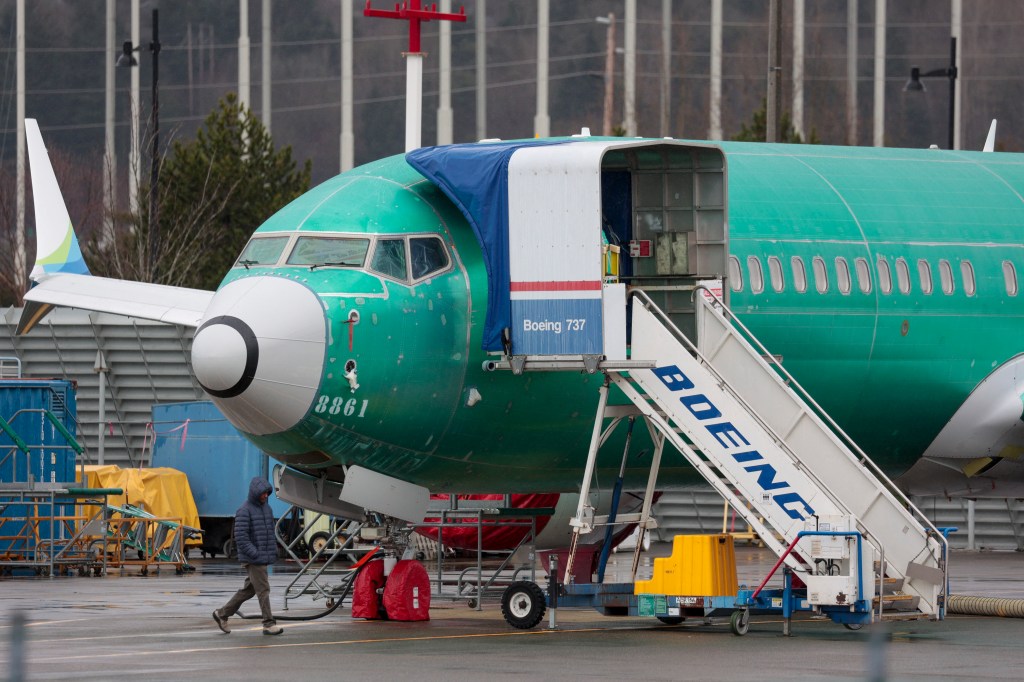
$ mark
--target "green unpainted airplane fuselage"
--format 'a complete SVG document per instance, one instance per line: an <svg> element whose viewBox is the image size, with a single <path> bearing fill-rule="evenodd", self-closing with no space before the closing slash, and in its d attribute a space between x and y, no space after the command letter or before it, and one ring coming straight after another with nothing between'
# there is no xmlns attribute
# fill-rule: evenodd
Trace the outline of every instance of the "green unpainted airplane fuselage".
<svg viewBox="0 0 1024 682"><path fill-rule="evenodd" d="M728 171L728 233L732 272L700 274L726 276L734 312L870 456L890 474L900 474L914 463L981 380L1020 351L1022 297L1008 292L1005 262L1024 265L1024 156L1008 154L722 143ZM323 379L307 416L285 432L248 436L278 460L306 471L338 477L342 466L359 465L442 492L568 491L578 488L591 434L602 376L562 372L513 373L483 369L489 355L480 348L489 285L479 243L462 214L439 189L396 156L346 172L318 186L268 219L222 285L248 277L280 277L299 282L320 296L328 324ZM319 233L369 239L360 265L287 264L296 239ZM651 441L637 428L630 454L627 485L643 482L650 464ZM622 435L601 449L596 483L609 486L620 468ZM666 486L699 480L682 458L667 452L658 483ZM447 250L419 269L413 249L438 236ZM247 260L255 240L285 236L265 257ZM885 292L884 269L890 271L891 291ZM354 362L358 381L345 377Z"/></svg>

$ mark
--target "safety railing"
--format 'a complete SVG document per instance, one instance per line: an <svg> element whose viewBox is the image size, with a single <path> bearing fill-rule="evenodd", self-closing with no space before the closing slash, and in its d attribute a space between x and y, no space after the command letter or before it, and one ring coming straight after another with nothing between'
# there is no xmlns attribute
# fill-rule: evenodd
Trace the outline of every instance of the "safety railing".
<svg viewBox="0 0 1024 682"><path fill-rule="evenodd" d="M6 489L0 492L0 566L11 572L24 569L52 577L77 570L80 575L87 575L90 571L98 576L106 571L106 556L97 552L94 542L105 526L104 517L108 495L122 495L122 489L71 488L59 489Z"/></svg>
<svg viewBox="0 0 1024 682"><path fill-rule="evenodd" d="M44 448L49 451L56 450L73 450L77 456L81 456L84 449L58 418L49 410L38 408L27 408L16 411L7 420L0 416L0 430L11 440L13 445L8 448L7 453L0 457L0 470L10 461L12 469L11 483L17 486L34 483L32 477L30 459L32 450ZM42 414L45 420L53 426L65 441L65 445L53 444L28 444L19 434L12 425L17 418L26 414ZM23 478L19 478L18 467L18 452L24 454L24 465ZM67 483L72 481L59 481L59 483Z"/></svg>
<svg viewBox="0 0 1024 682"><path fill-rule="evenodd" d="M0 356L0 380L5 379L19 379L22 375L22 364L20 359L16 357L6 356Z"/></svg>
<svg viewBox="0 0 1024 682"><path fill-rule="evenodd" d="M744 339L759 351L763 360L772 367L814 412L816 416L827 424L834 434L842 440L843 444L857 456L860 463L867 467L871 472L898 501L908 509L927 530L929 535L940 543L940 555L944 564L948 559L948 537L936 527L920 509L896 485L814 399L810 394L782 364L775 355L771 353L729 308L708 288L701 285L695 288L693 296L706 295L713 302L724 317L743 333ZM714 372L709 363L700 355L706 366ZM948 576L948 566L943 570ZM768 425L769 432L775 435Z"/></svg>

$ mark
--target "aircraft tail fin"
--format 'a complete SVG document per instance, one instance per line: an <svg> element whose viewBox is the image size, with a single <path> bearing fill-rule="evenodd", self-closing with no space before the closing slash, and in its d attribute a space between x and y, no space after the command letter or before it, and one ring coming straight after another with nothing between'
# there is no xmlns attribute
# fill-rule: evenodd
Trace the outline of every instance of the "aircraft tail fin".
<svg viewBox="0 0 1024 682"><path fill-rule="evenodd" d="M26 119L25 124L34 202L36 226L36 262L30 274L32 280L37 283L51 274L66 273L85 275L90 274L85 262L65 203L58 184L36 120Z"/></svg>
<svg viewBox="0 0 1024 682"><path fill-rule="evenodd" d="M983 147L983 152L993 152L995 148L995 138L996 134L997 120L993 119Z"/></svg>

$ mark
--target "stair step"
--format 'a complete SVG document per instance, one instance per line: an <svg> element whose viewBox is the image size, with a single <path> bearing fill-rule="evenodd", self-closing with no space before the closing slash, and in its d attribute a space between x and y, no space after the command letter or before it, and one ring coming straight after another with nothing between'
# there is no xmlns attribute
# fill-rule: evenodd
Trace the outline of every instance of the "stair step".
<svg viewBox="0 0 1024 682"><path fill-rule="evenodd" d="M703 304L698 307L701 348L710 349L695 363L678 331L666 327L654 306L638 296L633 307L633 352L636 357L657 357L662 366L673 366L690 381L687 386L647 369L636 371L628 384L611 375L623 392L648 415L653 411L666 442L676 444L679 450L737 509L749 502L754 509L741 515L751 520L756 516L764 520L751 523L776 552L793 542L800 527L793 524L789 508L784 515L769 493L784 479L799 499L819 499L818 512L828 516L855 516L866 545L881 549L887 561L875 571L880 578L870 589L883 593L873 601L878 610L932 612L931 597L915 595L924 579L889 580L886 574L899 578L902 567L917 563L923 569L934 570L935 556L920 557L919 545L927 543L927 533L906 509L899 497L885 494L889 481L865 465L863 453L837 436L799 393L780 387L778 373L762 364L759 350L751 347L729 320ZM749 415L747 438L762 438L755 465L753 454L741 461L720 434L701 425L711 409L726 417ZM759 397L750 404L736 394L749 390ZM700 397L711 407L692 402ZM788 446L777 440L792 437ZM920 593L931 594L930 584ZM739 485L745 495L732 490Z"/></svg>
<svg viewBox="0 0 1024 682"><path fill-rule="evenodd" d="M918 611L916 612L883 612L881 619L883 621L906 621L928 619L932 618L928 615Z"/></svg>
<svg viewBox="0 0 1024 682"><path fill-rule="evenodd" d="M883 609L890 609L894 611L909 611L917 609L921 598L917 595L901 594L893 594L891 595L883 595L881 598ZM872 604L877 607L879 601L879 597L877 596L872 599Z"/></svg>
<svg viewBox="0 0 1024 682"><path fill-rule="evenodd" d="M884 602L896 602L909 601L918 598L917 595L899 593L897 594L889 594L881 596ZM879 598L877 595L872 599L877 603Z"/></svg>
<svg viewBox="0 0 1024 682"><path fill-rule="evenodd" d="M902 592L904 582L904 578L901 577L897 578L887 577L882 580L883 594L892 594ZM873 579L873 584L877 587L879 583L877 575Z"/></svg>
<svg viewBox="0 0 1024 682"><path fill-rule="evenodd" d="M904 578L885 578L883 581L883 595L887 595L903 591Z"/></svg>

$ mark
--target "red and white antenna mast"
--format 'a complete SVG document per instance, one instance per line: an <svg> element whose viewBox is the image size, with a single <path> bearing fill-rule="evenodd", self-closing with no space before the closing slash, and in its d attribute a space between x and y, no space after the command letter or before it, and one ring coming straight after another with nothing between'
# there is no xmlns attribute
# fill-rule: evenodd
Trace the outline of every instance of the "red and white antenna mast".
<svg viewBox="0 0 1024 682"><path fill-rule="evenodd" d="M406 58L407 70L406 99L406 137L405 152L421 147L422 93L423 53L421 49L421 22L435 20L442 21L465 22L467 18L464 7L460 7L459 13L446 13L437 11L436 4L432 4L429 9L422 8L420 0L411 0L395 5L395 10L380 10L371 8L371 0L367 0L363 16L407 20L409 24L409 49L403 54Z"/></svg>

